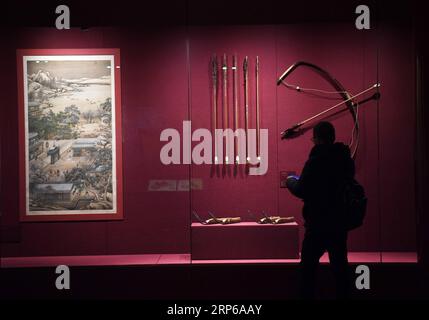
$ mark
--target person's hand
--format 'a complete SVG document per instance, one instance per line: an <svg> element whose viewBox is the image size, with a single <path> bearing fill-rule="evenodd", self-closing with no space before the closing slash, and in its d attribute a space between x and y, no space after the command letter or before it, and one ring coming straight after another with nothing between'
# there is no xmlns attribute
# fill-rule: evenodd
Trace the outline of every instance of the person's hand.
<svg viewBox="0 0 429 320"><path fill-rule="evenodd" d="M289 175L287 178L287 180L291 179L298 180L300 179L300 176L296 175Z"/></svg>
<svg viewBox="0 0 429 320"><path fill-rule="evenodd" d="M298 183L300 177L297 175L289 175L286 180L286 187L290 190L294 190L296 186Z"/></svg>

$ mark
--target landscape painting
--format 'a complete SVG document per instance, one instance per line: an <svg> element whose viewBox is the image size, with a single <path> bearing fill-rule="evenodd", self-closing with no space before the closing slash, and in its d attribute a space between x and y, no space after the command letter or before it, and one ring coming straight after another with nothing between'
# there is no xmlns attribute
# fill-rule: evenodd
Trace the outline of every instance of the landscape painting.
<svg viewBox="0 0 429 320"><path fill-rule="evenodd" d="M101 218L122 218L121 200L118 204L118 195L121 191L120 158L120 141L117 136L120 132L120 107L116 87L119 73L115 63L115 54L31 55L22 55L22 86L24 117L25 211L24 220L48 220L53 217L60 217L60 220L73 220Z"/></svg>

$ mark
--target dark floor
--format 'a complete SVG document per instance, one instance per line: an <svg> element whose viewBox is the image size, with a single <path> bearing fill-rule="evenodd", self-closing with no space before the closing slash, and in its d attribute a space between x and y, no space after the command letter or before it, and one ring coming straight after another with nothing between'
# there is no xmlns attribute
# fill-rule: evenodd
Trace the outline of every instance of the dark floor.
<svg viewBox="0 0 429 320"><path fill-rule="evenodd" d="M18 298L41 299L47 298L54 299L160 299L180 300L189 299L269 299L282 300L298 298L298 264L184 264L182 265L146 265L124 266L78 266L70 267L70 290L57 290L55 286L56 275L54 267L16 268L1 268L1 278L0 295L2 299L14 299ZM413 263L400 263L378 264L366 263L370 269L370 282L371 286L369 290L361 290L353 289L352 299L404 299L427 298L423 292L420 265ZM328 264L322 264L319 271L319 298L328 299L333 297L332 276ZM351 264L351 276L355 279L356 264Z"/></svg>

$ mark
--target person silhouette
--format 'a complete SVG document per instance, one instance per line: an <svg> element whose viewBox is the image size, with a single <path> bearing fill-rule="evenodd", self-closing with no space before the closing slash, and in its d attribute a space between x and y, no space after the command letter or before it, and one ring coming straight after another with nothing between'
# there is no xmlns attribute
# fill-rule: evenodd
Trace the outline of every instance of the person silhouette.
<svg viewBox="0 0 429 320"><path fill-rule="evenodd" d="M303 213L305 233L302 245L300 265L301 279L301 297L305 299L314 299L316 290L316 276L320 258L327 251L329 255L330 264L334 274L336 289L336 298L345 299L349 294L349 283L347 251L347 240L348 232L345 221L346 217L343 209L341 193L344 182L355 176L355 166L348 146L342 143L335 142L335 128L330 122L322 121L313 128L313 147L302 171L301 176L287 176L286 185L290 192L304 201Z"/></svg>

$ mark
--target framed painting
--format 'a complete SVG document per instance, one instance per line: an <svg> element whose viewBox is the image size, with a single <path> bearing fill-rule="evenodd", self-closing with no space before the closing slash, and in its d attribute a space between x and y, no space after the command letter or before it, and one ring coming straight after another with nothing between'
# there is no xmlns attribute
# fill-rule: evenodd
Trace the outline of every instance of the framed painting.
<svg viewBox="0 0 429 320"><path fill-rule="evenodd" d="M19 49L17 53L19 120L19 177L20 221L95 220L123 219L121 108L120 85L120 49Z"/></svg>

